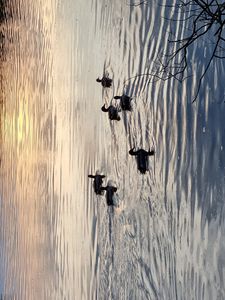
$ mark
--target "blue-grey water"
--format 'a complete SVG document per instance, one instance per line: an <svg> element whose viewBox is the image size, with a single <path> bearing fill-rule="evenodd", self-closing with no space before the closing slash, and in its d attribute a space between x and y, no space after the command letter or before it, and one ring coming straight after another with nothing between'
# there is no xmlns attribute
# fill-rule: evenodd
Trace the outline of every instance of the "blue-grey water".
<svg viewBox="0 0 225 300"><path fill-rule="evenodd" d="M114 0L58 0L18 1L10 0L5 3L5 16L0 18L1 81L0 214L0 294L3 299L35 300L44 299L122 299L178 300L182 299L225 300L225 159L224 155L225 147L224 60L218 60L213 62L203 82L196 102L192 104L197 85L197 81L205 65L205 58L201 51L210 51L211 43L201 39L189 52L190 67L194 75L181 84L174 80L149 82L149 76L134 77L139 74L150 73L154 68L158 53L168 48L168 33L173 31L176 38L184 33L186 27L167 20L176 17L171 9L166 8L167 1L149 1L146 5L130 7L128 1ZM86 176L98 170L105 175L104 186L109 181L118 187L117 196L121 205L114 210L107 208L105 198L94 194L91 180ZM124 92L133 97L133 112L121 112L121 122L110 122L100 108L104 103L109 104L114 96ZM150 169L144 176L138 173L135 158L127 154L131 147L156 149L155 157L149 157ZM113 80L113 88L105 90L94 80L106 72Z"/></svg>

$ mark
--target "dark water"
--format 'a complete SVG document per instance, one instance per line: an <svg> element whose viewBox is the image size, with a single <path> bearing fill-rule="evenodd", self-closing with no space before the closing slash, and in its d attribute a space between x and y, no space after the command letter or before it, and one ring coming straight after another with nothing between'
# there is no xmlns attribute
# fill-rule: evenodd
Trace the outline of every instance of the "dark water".
<svg viewBox="0 0 225 300"><path fill-rule="evenodd" d="M190 52L192 71L196 74L181 85L174 80L147 84L150 79L146 76L134 77L152 70L158 53L169 46L167 42L168 32L174 30L177 37L185 30L168 21L164 17L172 18L172 11L154 2L138 7L131 7L124 1L53 1L33 1L5 2L6 16L1 17L1 115L0 224L0 291L6 299L207 299L225 299L224 218L225 170L224 75L224 64L223 60L214 62L203 82L197 103L191 104L197 82L205 64L201 51L211 47L202 40ZM106 207L105 198L95 195L87 175L98 170L107 176L104 185L109 180L118 187L117 196L121 206L113 211ZM113 96L125 92L134 98L133 112L121 112L121 122L110 122L100 108L104 103L109 104ZM155 148L156 155L150 158L150 170L145 176L138 173L135 159L127 153L134 146L138 148ZM104 91L94 80L106 71L113 79L113 88Z"/></svg>

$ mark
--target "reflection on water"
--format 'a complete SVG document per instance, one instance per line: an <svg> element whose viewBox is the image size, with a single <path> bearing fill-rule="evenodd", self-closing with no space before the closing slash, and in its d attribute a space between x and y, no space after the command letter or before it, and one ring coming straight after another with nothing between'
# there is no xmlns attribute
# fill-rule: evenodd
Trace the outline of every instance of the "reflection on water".
<svg viewBox="0 0 225 300"><path fill-rule="evenodd" d="M5 11L12 11L14 15L1 24L1 30L4 35L4 45L1 63L2 92L1 123L2 136L1 141L1 267L1 289L3 296L7 299L43 298L48 295L53 288L51 278L53 273L52 262L54 252L52 251L53 243L48 244L53 238L52 231L49 225L52 221L51 203L53 170L54 142L52 100L52 90L51 69L52 55L49 48L50 44L49 28L45 26L47 2L40 12L38 6L29 7L22 2L20 7L13 7L9 1ZM49 20L49 25L52 21L53 15ZM46 36L43 34L46 29ZM25 18L29 15L30 19Z"/></svg>
<svg viewBox="0 0 225 300"><path fill-rule="evenodd" d="M192 78L180 86L175 81L148 83L148 77L135 75L149 72L153 67L158 52L168 46L165 36L170 24L164 17L169 13L165 8L150 2L145 6L131 7L122 1L73 1L53 0L32 2L20 0L19 4L14 1L7 2L6 13L7 18L1 16L1 124L0 271L0 290L6 299L112 299L225 299L224 274L224 198L225 140L223 90L217 82L220 74L224 74L223 62L214 64L200 91L199 102L191 104L196 81ZM105 198L94 194L91 183L87 176L97 170L106 175L104 187L110 179L118 189L117 195L120 206L114 210L107 208ZM109 106L113 97L124 93L133 98L133 111L121 111L121 122L110 122L101 109L104 103ZM156 150L155 156L150 159L149 172L142 176L138 171L135 159L128 154L132 147ZM108 73L113 80L112 88L105 90L94 80ZM204 62L199 58L197 72L201 72Z"/></svg>

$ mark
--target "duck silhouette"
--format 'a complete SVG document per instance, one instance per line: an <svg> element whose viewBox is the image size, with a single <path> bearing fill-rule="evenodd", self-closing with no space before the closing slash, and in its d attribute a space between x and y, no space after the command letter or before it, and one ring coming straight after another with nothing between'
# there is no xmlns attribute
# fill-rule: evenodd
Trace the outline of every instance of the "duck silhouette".
<svg viewBox="0 0 225 300"><path fill-rule="evenodd" d="M95 80L100 83L101 83L104 88L110 88L112 84L112 79L108 78L110 77L103 76L102 79L98 78Z"/></svg>
<svg viewBox="0 0 225 300"><path fill-rule="evenodd" d="M114 99L119 100L120 100L120 105L122 110L126 110L131 111L132 109L131 102L132 98L124 94L121 96L114 96Z"/></svg>
<svg viewBox="0 0 225 300"><path fill-rule="evenodd" d="M108 112L109 119L111 120L115 120L119 121L120 119L120 117L118 113L118 109L115 106L111 105L107 108L105 107L105 103L101 108L102 111L104 112Z"/></svg>
<svg viewBox="0 0 225 300"><path fill-rule="evenodd" d="M101 175L97 173L99 172L97 170L96 175L88 175L89 178L93 178L94 180L93 184L94 190L96 194L101 195L103 194L102 186L103 180L101 179L105 178L105 175Z"/></svg>
<svg viewBox="0 0 225 300"><path fill-rule="evenodd" d="M137 167L139 171L143 174L145 174L148 169L148 156L153 156L155 154L155 150L147 151L143 149L140 149L136 151L135 152L133 147L129 152L130 155L138 157L137 158Z"/></svg>
<svg viewBox="0 0 225 300"><path fill-rule="evenodd" d="M117 188L113 186L109 185L105 186L107 187L102 187L101 190L106 191L106 202L108 206L115 206L113 198L114 195L117 190Z"/></svg>

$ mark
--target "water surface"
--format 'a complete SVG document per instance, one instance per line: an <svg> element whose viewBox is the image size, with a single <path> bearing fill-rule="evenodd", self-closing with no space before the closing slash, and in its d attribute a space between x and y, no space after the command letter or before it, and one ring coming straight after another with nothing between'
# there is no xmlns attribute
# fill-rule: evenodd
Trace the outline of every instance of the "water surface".
<svg viewBox="0 0 225 300"><path fill-rule="evenodd" d="M149 77L135 75L149 72L153 69L157 54L167 46L167 33L177 27L162 17L172 17L172 12L154 2L134 8L121 1L38 1L34 3L20 0L7 2L7 19L1 20L1 89L1 175L0 286L1 292L6 298L21 299L225 299L224 274L224 177L225 162L224 158L225 138L223 88L220 79L224 73L224 61L214 62L202 85L198 100L195 104L191 104L196 86L196 76L180 85L174 80L164 82L160 81L148 84ZM87 175L99 170L107 176L105 183L110 179L118 188L117 196L120 200L120 208L113 212L106 207L105 199L95 195ZM114 96L124 92L133 96L133 112L121 112L121 122L110 122L100 109L103 103L109 104ZM156 155L150 158L150 170L145 176L138 173L135 159L127 154L134 147L155 148ZM201 41L190 53L194 60L193 69L198 77L204 65L204 60L197 50L207 46ZM113 79L113 88L104 91L94 80L106 71ZM182 33L182 28L178 28L176 35Z"/></svg>

